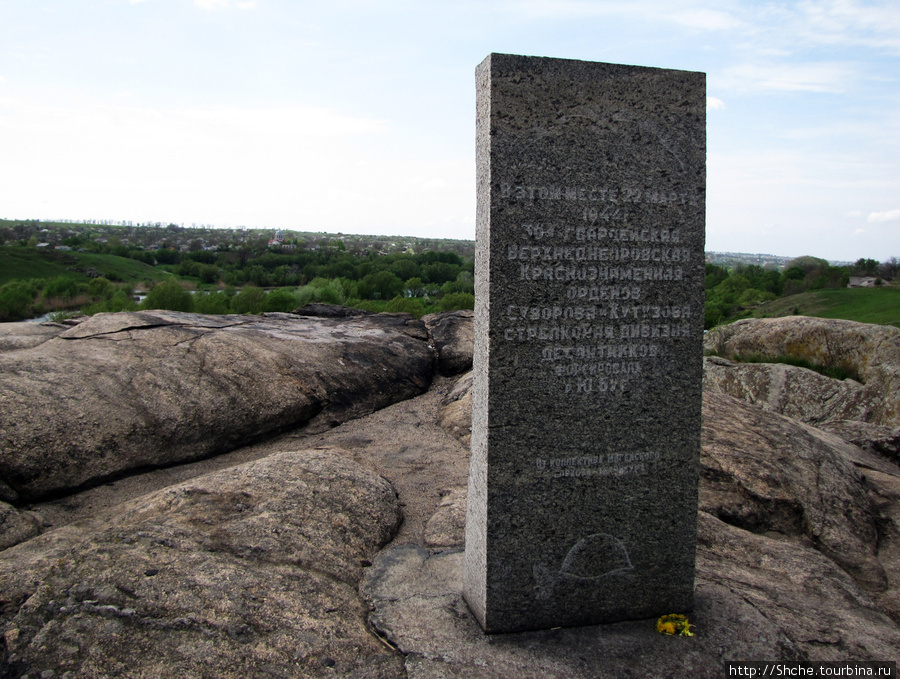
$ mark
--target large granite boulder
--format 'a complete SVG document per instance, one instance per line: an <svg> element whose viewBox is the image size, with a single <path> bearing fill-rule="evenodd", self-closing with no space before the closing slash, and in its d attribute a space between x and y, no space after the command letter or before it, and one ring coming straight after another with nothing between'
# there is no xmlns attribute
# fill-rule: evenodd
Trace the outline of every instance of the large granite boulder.
<svg viewBox="0 0 900 679"><path fill-rule="evenodd" d="M757 356L763 358L794 357L822 366L844 368L859 376L861 383L847 381L843 384L827 383L827 378L813 377L804 369L747 364L730 366L720 362L708 363L707 387L721 390L736 397L766 405L775 410L811 422L842 420L858 420L882 426L900 426L900 328L858 322L794 316L767 319L746 319L712 329L705 338L705 349L723 358Z"/></svg>
<svg viewBox="0 0 900 679"><path fill-rule="evenodd" d="M438 355L438 369L443 376L452 376L471 370L473 361L474 341L474 312L470 310L458 310L449 312L426 315L422 319L431 334L433 344Z"/></svg>
<svg viewBox="0 0 900 679"><path fill-rule="evenodd" d="M424 325L409 315L378 315L337 319L278 314L259 316L207 316L174 312L155 311L135 313L99 314L34 346L0 353L0 488L5 488L6 501L23 501L53 494L145 467L162 466L221 453L262 437L304 424L321 429L424 392L432 380L434 359Z"/></svg>
<svg viewBox="0 0 900 679"><path fill-rule="evenodd" d="M853 462L862 452L840 439L788 418L716 392L704 392L701 458L700 508L731 525L757 533L773 532L802 540L828 557L854 577L865 588L876 595L888 589L887 577L878 557L878 516L863 477Z"/></svg>
<svg viewBox="0 0 900 679"><path fill-rule="evenodd" d="M393 487L371 469L348 460L339 450L311 450L280 454L185 482L125 504L115 519L98 525L54 531L0 553L0 618L5 645L0 645L0 677L175 677L219 679L261 677L396 677L403 674L402 658L375 637L366 626L367 609L356 589L366 564L397 529L402 517Z"/></svg>

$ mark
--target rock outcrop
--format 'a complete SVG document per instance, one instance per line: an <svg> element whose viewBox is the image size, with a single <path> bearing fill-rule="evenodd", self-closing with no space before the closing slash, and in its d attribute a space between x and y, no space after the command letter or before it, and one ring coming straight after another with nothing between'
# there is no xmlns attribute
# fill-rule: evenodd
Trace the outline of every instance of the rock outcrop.
<svg viewBox="0 0 900 679"><path fill-rule="evenodd" d="M828 385L820 379L798 374L798 369L768 366L712 364L713 372L707 379L708 385L737 397L765 404L781 413L783 408L790 408L793 416L812 422L843 420L858 420L878 425L900 427L900 328L838 320L793 316L767 319L746 319L715 328L705 338L705 349L725 358L756 356L764 358L793 357L821 366L844 368L859 376L862 384Z"/></svg>
<svg viewBox="0 0 900 679"><path fill-rule="evenodd" d="M18 322L16 323L0 323L0 353L33 347L37 346L67 330L67 326L60 324L48 323Z"/></svg>
<svg viewBox="0 0 900 679"><path fill-rule="evenodd" d="M444 396L441 403L441 409L438 416L439 423L460 439L465 446L469 448L471 441L471 425L473 372L469 371L459 378L454 385Z"/></svg>
<svg viewBox="0 0 900 679"><path fill-rule="evenodd" d="M434 346L438 354L438 368L441 374L447 376L452 376L471 370L473 361L474 333L473 323L474 312L469 309L428 315L422 318L431 335Z"/></svg>
<svg viewBox="0 0 900 679"><path fill-rule="evenodd" d="M45 541L43 553L29 542L0 553L0 613L4 621L5 652L0 655L1 674L10 677L188 677L216 679L262 677L396 677L402 674L402 659L369 631L365 621L367 611L356 586L374 553L395 533L402 517L393 487L371 470L350 461L339 451L316 450L280 454L183 483L128 503L114 520L84 531L78 540L61 538L55 549L49 533L31 542Z"/></svg>
<svg viewBox="0 0 900 679"><path fill-rule="evenodd" d="M245 374L267 361L280 367L255 386L259 394L232 392L226 379L219 389L265 412L287 375L298 375L294 393L328 393L311 425L263 444L191 465L205 467L238 456L255 460L178 483L117 505L103 517L68 523L0 552L0 677L179 676L189 678L332 676L488 679L513 676L587 679L602 676L724 676L726 661L745 659L830 661L895 659L900 643L900 467L885 453L897 447L896 427L851 419L820 421L816 427L777 413L767 398L752 404L710 388L704 395L697 572L692 638L661 636L651 620L505 635L484 636L462 599L467 442L471 427L471 372L455 382L439 375L424 395L382 407L400 396L367 395L387 382L364 382L368 373L412 382L401 391L415 395L422 387L393 363L392 351L431 367L435 359L423 326L406 316L213 318L156 312L148 317L123 315L48 334L38 348L92 367L99 386L124 382L99 359L117 346L145 342L149 363L180 353L145 379L164 412L191 411L207 370L219 375L229 361ZM84 507L126 481L35 507L44 514L62 502ZM20 521L28 535L42 519L36 512L0 506L0 521ZM24 355L33 375L34 348L0 352L0 367ZM64 370L58 367L50 389L32 392L37 404L49 403ZM22 486L0 485L0 499L21 503ZM89 387L84 412L94 416L97 387ZM175 365L188 366L180 381L170 374ZM83 341L95 348L66 354ZM176 439L152 438L161 449ZM328 424L362 414L334 428Z"/></svg>
<svg viewBox="0 0 900 679"><path fill-rule="evenodd" d="M836 420L822 423L818 425L821 429L830 432L851 443L869 452L900 462L900 427L889 427L851 420Z"/></svg>
<svg viewBox="0 0 900 679"><path fill-rule="evenodd" d="M38 535L41 531L41 522L32 514L24 512L5 502L0 501L0 551Z"/></svg>
<svg viewBox="0 0 900 679"><path fill-rule="evenodd" d="M850 444L792 420L722 394L707 391L704 395L701 461L700 508L731 525L757 533L774 532L784 536L799 537L831 559L849 573L868 591L877 594L888 590L886 575L878 559L878 517L860 472L851 461L858 453Z"/></svg>
<svg viewBox="0 0 900 679"><path fill-rule="evenodd" d="M99 314L32 347L0 353L0 481L17 495L6 500L20 501L42 497L144 467L168 465L214 455L303 423L325 428L423 392L432 380L434 358L424 324L407 315L377 315L340 319L301 317L289 314L254 316L213 316L156 311L135 313Z"/></svg>
<svg viewBox="0 0 900 679"><path fill-rule="evenodd" d="M846 420L868 422L883 403L885 396L852 379L840 380L831 378L809 369L778 363L741 363L714 356L704 358L704 389L724 393L775 412L818 426L826 423Z"/></svg>

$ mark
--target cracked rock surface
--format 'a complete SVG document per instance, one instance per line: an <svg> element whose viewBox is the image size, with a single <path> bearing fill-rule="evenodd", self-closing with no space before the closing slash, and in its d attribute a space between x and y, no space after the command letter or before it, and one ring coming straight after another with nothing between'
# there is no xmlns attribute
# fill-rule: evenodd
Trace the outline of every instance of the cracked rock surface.
<svg viewBox="0 0 900 679"><path fill-rule="evenodd" d="M110 677L196 677L224 679L232 677L395 677L403 673L403 660L371 634L366 623L367 609L357 592L357 584L370 558L395 532L402 518L394 489L382 477L336 450L307 450L281 453L172 486L121 506L114 517L77 535L50 533L0 553L0 610L3 614L5 649L0 658L6 676L93 678Z"/></svg>
<svg viewBox="0 0 900 679"><path fill-rule="evenodd" d="M179 463L219 454L309 422L325 428L422 393L431 382L435 363L424 324L407 315L375 315L344 319L317 318L286 314L255 316L207 316L174 312L155 311L96 315L69 329L47 333L37 345L0 352L0 500L12 502L38 499L143 468Z"/></svg>

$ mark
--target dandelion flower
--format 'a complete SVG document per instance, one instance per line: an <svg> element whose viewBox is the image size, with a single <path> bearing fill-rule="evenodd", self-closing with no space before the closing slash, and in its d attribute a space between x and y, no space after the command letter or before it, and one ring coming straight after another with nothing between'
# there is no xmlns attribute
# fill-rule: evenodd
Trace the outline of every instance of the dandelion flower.
<svg viewBox="0 0 900 679"><path fill-rule="evenodd" d="M689 630L692 626L686 616L678 614L669 614L661 617L657 620L656 627L657 631L662 634L670 635L693 636L693 633Z"/></svg>

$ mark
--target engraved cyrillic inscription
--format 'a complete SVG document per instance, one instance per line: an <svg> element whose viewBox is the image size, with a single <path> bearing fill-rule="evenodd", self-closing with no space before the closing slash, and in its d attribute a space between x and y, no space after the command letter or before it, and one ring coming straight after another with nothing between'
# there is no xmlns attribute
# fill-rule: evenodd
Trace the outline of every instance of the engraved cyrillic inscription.
<svg viewBox="0 0 900 679"><path fill-rule="evenodd" d="M526 211L539 209L543 200L577 203L576 209L564 208L570 219L523 221L518 228L522 240L505 245L504 259L520 281L543 287L545 300L566 300L558 304L541 304L532 297L507 306L502 338L507 342L536 344L535 359L540 361L549 377L563 381L565 393L614 398L627 390L633 375L653 375L655 359L666 356L667 343L690 335L691 321L701 311L686 303L656 303L647 297L647 290L656 283L681 282L696 258L678 226L667 227L603 224L614 219L627 222L638 213L617 209L627 205L636 210L658 205L670 208L696 204L696 196L648 187L569 186L500 182L500 197L514 204L524 204Z"/></svg>

